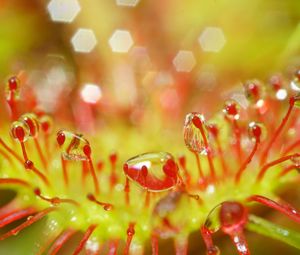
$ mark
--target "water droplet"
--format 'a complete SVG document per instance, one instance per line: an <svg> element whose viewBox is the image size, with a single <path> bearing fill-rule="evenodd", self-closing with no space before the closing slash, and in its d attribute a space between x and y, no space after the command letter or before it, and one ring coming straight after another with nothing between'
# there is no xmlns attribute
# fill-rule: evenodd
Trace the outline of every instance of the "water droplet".
<svg viewBox="0 0 300 255"><path fill-rule="evenodd" d="M243 233L245 225L248 219L248 213L246 208L240 203L236 202L227 201L222 203L220 212L220 216L221 228L224 233L228 234L233 241L239 253L240 254L250 255L247 242Z"/></svg>
<svg viewBox="0 0 300 255"><path fill-rule="evenodd" d="M224 107L223 111L227 118L231 119L232 120L238 120L240 117L239 113L240 109L239 105L235 102L231 100L230 100L226 102Z"/></svg>
<svg viewBox="0 0 300 255"><path fill-rule="evenodd" d="M246 208L241 204L237 202L233 202L227 201L221 204L220 212L219 217L220 215L220 219L222 231L230 235L234 233L231 232L237 231L239 229L243 229L244 226L247 221L247 216L248 216Z"/></svg>
<svg viewBox="0 0 300 255"><path fill-rule="evenodd" d="M29 138L30 134L30 130L27 124L20 121L14 121L11 126L10 131L11 135L14 139L19 141L22 142L26 141Z"/></svg>
<svg viewBox="0 0 300 255"><path fill-rule="evenodd" d="M290 85L291 89L295 91L300 92L300 70L297 70L294 75L294 79L291 81Z"/></svg>
<svg viewBox="0 0 300 255"><path fill-rule="evenodd" d="M280 74L275 74L277 75L272 75L270 79L270 84L272 88L275 92L281 89L283 82L282 78Z"/></svg>
<svg viewBox="0 0 300 255"><path fill-rule="evenodd" d="M296 108L300 108L300 93L297 94L297 95L293 97L294 101L294 105Z"/></svg>
<svg viewBox="0 0 300 255"><path fill-rule="evenodd" d="M266 138L267 132L265 127L262 123L252 122L248 124L248 133L250 138L255 141L259 139L259 141L260 141Z"/></svg>
<svg viewBox="0 0 300 255"><path fill-rule="evenodd" d="M293 156L290 158L290 159L294 165L297 170L300 170L300 156L295 156L297 155Z"/></svg>
<svg viewBox="0 0 300 255"><path fill-rule="evenodd" d="M221 227L220 220L219 218L221 206L223 204L219 204L215 206L209 213L204 224L205 228L211 233L214 233L218 231Z"/></svg>
<svg viewBox="0 0 300 255"><path fill-rule="evenodd" d="M250 102L255 103L262 97L263 91L262 86L260 81L256 80L249 80L251 81L247 81L244 85L245 94L247 98Z"/></svg>
<svg viewBox="0 0 300 255"><path fill-rule="evenodd" d="M104 210L109 211L114 207L110 204L105 204L103 207Z"/></svg>
<svg viewBox="0 0 300 255"><path fill-rule="evenodd" d="M41 128L45 134L50 134L52 132L53 128L53 121L52 117L46 114L44 114L38 119L41 126Z"/></svg>
<svg viewBox="0 0 300 255"><path fill-rule="evenodd" d="M9 78L8 82L7 82L5 90L5 94L6 100L10 101L13 100L19 99L20 95L20 81L17 76L12 76L14 77Z"/></svg>
<svg viewBox="0 0 300 255"><path fill-rule="evenodd" d="M62 130L57 133L57 140L60 146L62 155L65 160L88 160L88 157L85 152L85 148L89 147L89 142L80 134L76 134L72 132Z"/></svg>
<svg viewBox="0 0 300 255"><path fill-rule="evenodd" d="M202 136L200 128L195 125L202 125L202 128L205 136L208 137L208 132L206 127L205 120L204 116L199 113L193 112L186 115L184 127L184 140L187 147L190 151L206 155L207 154L207 150L204 143L203 136Z"/></svg>
<svg viewBox="0 0 300 255"><path fill-rule="evenodd" d="M28 126L30 132L30 136L33 137L37 137L40 125L38 119L38 117L33 113L25 113L27 114L23 114L19 119L19 120Z"/></svg>
<svg viewBox="0 0 300 255"><path fill-rule="evenodd" d="M219 255L220 253L220 251L218 247L214 245L215 246L211 246L207 251L207 255Z"/></svg>
<svg viewBox="0 0 300 255"><path fill-rule="evenodd" d="M127 177L136 183L143 188L154 192L158 192L168 190L174 187L177 183L178 177L177 175L178 171L178 167L174 160L173 156L166 152L154 152L152 153L145 153L134 157L127 160L124 166L124 172Z"/></svg>

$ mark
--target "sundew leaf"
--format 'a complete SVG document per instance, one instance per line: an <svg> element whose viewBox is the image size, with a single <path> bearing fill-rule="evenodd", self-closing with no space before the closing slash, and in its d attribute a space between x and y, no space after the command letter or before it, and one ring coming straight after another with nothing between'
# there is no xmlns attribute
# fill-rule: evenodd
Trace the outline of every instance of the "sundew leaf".
<svg viewBox="0 0 300 255"><path fill-rule="evenodd" d="M246 227L249 230L269 237L283 242L298 249L300 249L300 233L296 232L296 231L285 228L282 227L254 215L250 215L249 217L249 221Z"/></svg>

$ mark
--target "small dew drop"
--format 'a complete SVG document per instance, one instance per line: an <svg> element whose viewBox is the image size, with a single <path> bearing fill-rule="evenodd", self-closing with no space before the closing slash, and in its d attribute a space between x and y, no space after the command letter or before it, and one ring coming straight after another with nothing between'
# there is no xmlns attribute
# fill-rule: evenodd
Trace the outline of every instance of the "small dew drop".
<svg viewBox="0 0 300 255"><path fill-rule="evenodd" d="M296 169L300 170L300 156L295 156L297 155L293 156L290 158L291 161L294 165Z"/></svg>
<svg viewBox="0 0 300 255"><path fill-rule="evenodd" d="M210 247L207 251L207 255L219 255L220 253L220 251L218 247L214 245L215 246Z"/></svg>
<svg viewBox="0 0 300 255"><path fill-rule="evenodd" d="M207 154L207 149L205 146L202 134L201 135L201 130L195 124L203 125L202 126L205 137L208 138L208 131L206 125L204 116L199 113L193 112L186 115L183 132L185 144L189 150L195 153L199 153L205 155ZM197 123L193 120L197 119L199 123Z"/></svg>
<svg viewBox="0 0 300 255"><path fill-rule="evenodd" d="M290 85L291 89L297 92L300 92L300 70L297 70L294 75L294 79L291 81Z"/></svg>
<svg viewBox="0 0 300 255"><path fill-rule="evenodd" d="M28 126L24 123L20 121L14 121L11 126L10 131L12 137L16 140L22 142L24 142L29 138L30 134L30 130Z"/></svg>
<svg viewBox="0 0 300 255"><path fill-rule="evenodd" d="M14 77L9 78L7 84L6 83L5 94L6 100L10 101L19 99L20 95L20 81L17 76L12 76Z"/></svg>
<svg viewBox="0 0 300 255"><path fill-rule="evenodd" d="M260 141L266 138L267 134L267 131L265 126L264 125L264 124L256 122L250 122L248 126L248 133L250 138L254 141L258 140Z"/></svg>
<svg viewBox="0 0 300 255"><path fill-rule="evenodd" d="M230 100L226 102L223 110L224 113L227 118L233 120L238 120L240 117L240 113L239 115L240 109L240 108L238 104L232 100Z"/></svg>
<svg viewBox="0 0 300 255"><path fill-rule="evenodd" d="M251 81L247 81L244 85L245 95L250 102L255 103L262 97L263 91L262 86L260 81L256 80L249 80Z"/></svg>

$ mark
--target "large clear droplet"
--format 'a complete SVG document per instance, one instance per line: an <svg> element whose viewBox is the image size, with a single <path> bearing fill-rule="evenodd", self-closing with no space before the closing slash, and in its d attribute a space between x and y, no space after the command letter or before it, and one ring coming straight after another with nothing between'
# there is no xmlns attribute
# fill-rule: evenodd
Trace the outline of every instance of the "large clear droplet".
<svg viewBox="0 0 300 255"><path fill-rule="evenodd" d="M204 134L208 139L208 132L206 127L205 120L204 116L199 113L193 112L186 115L184 127L184 140L187 147L190 151L197 153L203 154L207 154L207 149L205 146L202 134L201 135L201 130L196 126L194 121L192 120L198 119L201 123L203 130Z"/></svg>
<svg viewBox="0 0 300 255"><path fill-rule="evenodd" d="M247 221L247 211L244 206L240 203L236 202L227 201L222 203L220 213L219 212L220 220L223 232L230 234L235 231L239 229L243 229Z"/></svg>
<svg viewBox="0 0 300 255"><path fill-rule="evenodd" d="M239 254L250 255L247 242L243 232L248 219L248 214L247 210L241 203L232 201L227 201L222 203L220 213L220 217L221 227L222 231L230 236L234 243Z"/></svg>
<svg viewBox="0 0 300 255"><path fill-rule="evenodd" d="M219 215L220 215L220 211L222 204L219 204L215 206L209 213L204 224L207 229L212 233L213 233L217 232L220 228L221 227Z"/></svg>
<svg viewBox="0 0 300 255"><path fill-rule="evenodd" d="M172 188L177 184L178 176L178 167L174 160L174 157L170 154L166 152L153 152L151 153L144 153L129 159L124 165L124 172L127 177L136 183L143 188L153 192L158 192L168 190Z"/></svg>
<svg viewBox="0 0 300 255"><path fill-rule="evenodd" d="M64 135L64 142L60 144L61 151L62 155L65 160L72 160L81 161L88 160L87 156L84 152L84 147L90 144L89 143L81 134L76 134L72 132L61 130L63 131L59 131L57 135L60 136Z"/></svg>

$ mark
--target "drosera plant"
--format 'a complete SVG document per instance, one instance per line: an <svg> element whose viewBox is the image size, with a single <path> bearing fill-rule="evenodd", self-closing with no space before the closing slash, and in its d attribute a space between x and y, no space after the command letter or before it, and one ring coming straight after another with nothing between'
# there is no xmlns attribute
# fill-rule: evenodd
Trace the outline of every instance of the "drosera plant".
<svg viewBox="0 0 300 255"><path fill-rule="evenodd" d="M176 158L171 154L163 151L142 153L125 161L123 169L119 167L117 153L109 155L110 171L102 171L103 164L95 159L93 153L93 145L81 134L67 130L52 131L57 128L51 117L43 112L32 109L24 113L20 104L20 92L22 88L19 78L16 76L9 79L6 85L6 99L11 118L11 124L6 136L0 137L1 172L0 185L15 190L17 194L15 198L0 209L0 229L22 219L20 225L14 226L0 236L0 240L10 238L41 219L46 218L47 235L44 242L27 254L57 254L78 233L84 233L77 245L69 254L79 254L84 251L88 254L94 255L106 252L111 255L119 252L125 254L142 254L146 243L150 240L153 254L159 254L159 238L173 238L176 254L188 254L188 237L190 233L199 230L206 247L206 254L214 255L222 253L213 240L214 233L220 231L229 236L239 254L249 254L252 249L247 243L246 229L274 238L300 249L300 234L295 231L279 226L249 212L253 204L260 204L278 211L297 223L300 223L300 213L290 205L280 199L276 192L280 186L299 181L298 170L300 166L300 155L297 151L300 145L299 135L297 130L300 99L299 95L291 95L288 102L277 91L285 89L282 82L272 78L269 87L256 80L246 82L244 88L250 105L244 109L234 100L226 101L220 117L206 121L203 114L196 112L187 114L183 131L184 141L188 149L195 156L195 162L188 162L184 156ZM278 114L283 114L282 120L278 123ZM300 77L296 74L294 82L299 82Z"/></svg>

